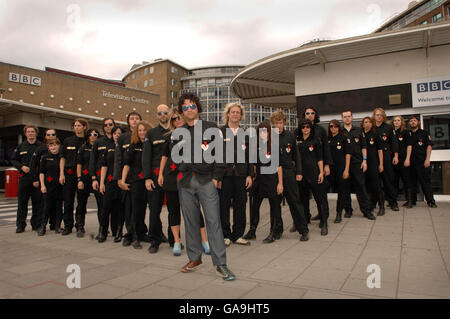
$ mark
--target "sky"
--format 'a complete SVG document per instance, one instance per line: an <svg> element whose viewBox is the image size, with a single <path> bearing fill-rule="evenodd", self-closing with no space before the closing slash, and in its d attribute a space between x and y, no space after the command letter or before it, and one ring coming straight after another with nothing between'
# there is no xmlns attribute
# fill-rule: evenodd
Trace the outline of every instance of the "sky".
<svg viewBox="0 0 450 319"><path fill-rule="evenodd" d="M318 0L310 1L288 0L94 0L0 0L0 61L44 70L46 66L104 78L121 80L133 65L159 58L169 59L187 68L215 65L246 65L269 55L296 47L313 39L335 40L370 33L386 21L407 8L409 0Z"/></svg>

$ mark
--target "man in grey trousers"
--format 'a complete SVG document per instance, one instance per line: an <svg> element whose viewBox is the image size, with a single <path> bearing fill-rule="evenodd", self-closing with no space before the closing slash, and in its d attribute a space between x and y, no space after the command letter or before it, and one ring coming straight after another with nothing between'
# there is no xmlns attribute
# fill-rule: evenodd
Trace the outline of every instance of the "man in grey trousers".
<svg viewBox="0 0 450 319"><path fill-rule="evenodd" d="M227 281L234 280L235 276L228 268L226 264L226 251L220 217L219 195L217 189L218 182L224 174L225 164L204 159L210 156L214 157L215 145L223 144L223 140L218 128L214 123L200 120L198 115L202 112L202 107L198 97L192 93L185 93L179 98L178 109L185 119L186 123L183 127L175 130L172 135L171 143L179 144L172 149L172 160L179 165L178 187L182 211L185 224L187 254L190 260L180 271L189 272L194 270L202 264L201 257L203 252L200 233L201 217L200 204L203 210L213 263L216 268L216 273ZM179 154L181 149L183 155Z"/></svg>

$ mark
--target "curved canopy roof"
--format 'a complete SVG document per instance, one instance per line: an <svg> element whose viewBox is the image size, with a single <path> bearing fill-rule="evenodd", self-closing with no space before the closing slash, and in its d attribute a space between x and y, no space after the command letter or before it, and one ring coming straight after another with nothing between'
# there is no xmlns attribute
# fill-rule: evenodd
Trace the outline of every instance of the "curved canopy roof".
<svg viewBox="0 0 450 319"><path fill-rule="evenodd" d="M360 58L422 48L426 50L431 47L450 44L450 22L442 22L434 24L403 29L394 31L384 32L320 43L307 45L278 53L259 60L247 66L232 79L231 88L235 95L247 102L271 106L292 107L296 106L295 87L295 69L320 64L326 69L327 63Z"/></svg>

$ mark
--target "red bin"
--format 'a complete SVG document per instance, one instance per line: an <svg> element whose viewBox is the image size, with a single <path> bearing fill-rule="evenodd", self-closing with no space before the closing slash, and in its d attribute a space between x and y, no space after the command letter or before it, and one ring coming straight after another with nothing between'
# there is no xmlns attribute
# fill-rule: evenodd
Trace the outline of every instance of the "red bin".
<svg viewBox="0 0 450 319"><path fill-rule="evenodd" d="M10 168L5 170L5 198L8 197L17 197L18 191L18 181L19 173L17 169L15 168Z"/></svg>

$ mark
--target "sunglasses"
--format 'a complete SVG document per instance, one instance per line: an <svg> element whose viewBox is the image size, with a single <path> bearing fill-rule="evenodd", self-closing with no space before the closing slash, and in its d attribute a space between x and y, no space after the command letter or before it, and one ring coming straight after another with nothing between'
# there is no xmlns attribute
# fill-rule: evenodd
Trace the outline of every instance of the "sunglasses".
<svg viewBox="0 0 450 319"><path fill-rule="evenodd" d="M89 136L97 137L99 135L96 133L90 133Z"/></svg>
<svg viewBox="0 0 450 319"><path fill-rule="evenodd" d="M310 129L311 129L311 126L307 125L303 125L302 128L303 129L307 128Z"/></svg>
<svg viewBox="0 0 450 319"><path fill-rule="evenodd" d="M166 115L168 114L168 111L164 111L160 112L157 112L157 115L160 116L163 114Z"/></svg>
<svg viewBox="0 0 450 319"><path fill-rule="evenodd" d="M172 121L178 120L181 118L178 116L174 117L171 118Z"/></svg>
<svg viewBox="0 0 450 319"><path fill-rule="evenodd" d="M192 105L187 105L183 106L183 111L186 111L190 108L193 110L197 108L198 107L194 104L190 104Z"/></svg>
<svg viewBox="0 0 450 319"><path fill-rule="evenodd" d="M305 112L305 115L315 115L315 112Z"/></svg>
<svg viewBox="0 0 450 319"><path fill-rule="evenodd" d="M46 133L46 136L56 136L56 133Z"/></svg>
<svg viewBox="0 0 450 319"><path fill-rule="evenodd" d="M104 127L111 127L115 124L111 123L106 123L105 122Z"/></svg>
<svg viewBox="0 0 450 319"><path fill-rule="evenodd" d="M334 125L329 125L330 128L338 128L338 126Z"/></svg>

